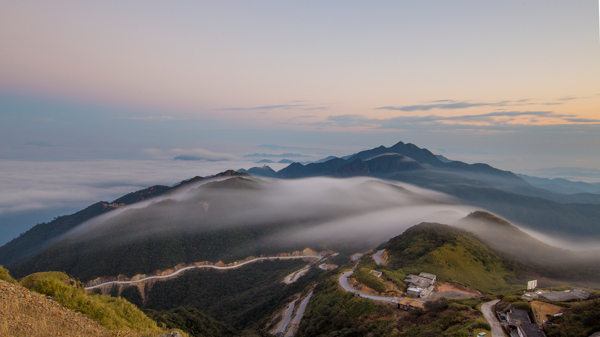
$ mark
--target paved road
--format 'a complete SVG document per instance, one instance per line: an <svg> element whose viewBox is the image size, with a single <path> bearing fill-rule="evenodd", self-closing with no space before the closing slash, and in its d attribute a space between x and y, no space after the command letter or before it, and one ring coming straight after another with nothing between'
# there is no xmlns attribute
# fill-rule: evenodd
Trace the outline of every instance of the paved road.
<svg viewBox="0 0 600 337"><path fill-rule="evenodd" d="M382 259L381 261L381 256L385 250L385 249L379 251L372 256L375 261L377 265L382 265L383 263Z"/></svg>
<svg viewBox="0 0 600 337"><path fill-rule="evenodd" d="M343 289L352 293L357 294L361 297L370 299L374 300L390 302L395 298L393 297L377 296L363 293L351 287L348 282L348 277L354 272L352 271L347 271L349 272L342 273L339 279L339 282ZM402 299L402 297L400 297L396 299Z"/></svg>
<svg viewBox="0 0 600 337"><path fill-rule="evenodd" d="M286 329L290 323L293 311L294 311L296 300L295 301L291 303L287 310L285 311L284 318L280 324L275 332L275 334L282 333L284 333Z"/></svg>
<svg viewBox="0 0 600 337"><path fill-rule="evenodd" d="M86 290L92 289L104 286L111 284L130 284L149 280L154 279L162 279L171 277L183 272L187 270L199 268L210 268L223 270L224 269L234 269L242 266L248 264L264 260L291 259L312 258L316 258L320 259L323 257L319 255L312 255L308 256L299 256L277 257L263 257L257 258L232 266L224 267L220 267L212 265L192 266L183 268L176 271L168 275L147 277L139 280L131 281L111 281L88 287L85 287Z"/></svg>
<svg viewBox="0 0 600 337"><path fill-rule="evenodd" d="M295 282L309 271L311 265L309 264L301 269L290 274L285 277L283 282L287 284L290 284Z"/></svg>
<svg viewBox="0 0 600 337"><path fill-rule="evenodd" d="M306 307L313 293L312 291L306 296L308 297L304 298L299 307L292 323L292 325L288 331L285 335L285 337L293 337L297 330L299 326L300 322L303 317Z"/></svg>
<svg viewBox="0 0 600 337"><path fill-rule="evenodd" d="M492 337L505 337L503 330L498 320L492 310L492 308L495 304L499 302L499 300L495 300L493 301L487 302L482 305L481 309L484 316L492 328Z"/></svg>

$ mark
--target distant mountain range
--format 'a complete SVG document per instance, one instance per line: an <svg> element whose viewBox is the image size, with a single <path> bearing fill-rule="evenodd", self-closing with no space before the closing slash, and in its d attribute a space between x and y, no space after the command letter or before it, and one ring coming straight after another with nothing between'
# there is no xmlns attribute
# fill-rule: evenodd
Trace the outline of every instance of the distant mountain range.
<svg viewBox="0 0 600 337"><path fill-rule="evenodd" d="M386 179L392 182L401 182L443 193L453 198L453 203L477 207L491 211L520 226L575 242L600 239L600 195L588 192L574 194L558 193L539 187L541 182L527 177L531 183L511 172L497 169L485 164L469 164L457 161L444 161L426 149L400 142L390 147L381 146L341 158L331 157L309 164L293 163L276 172L266 165L238 171L227 171L211 177L194 177L171 187L158 185L126 195L111 202L100 202L74 214L57 218L51 222L39 224L0 248L0 264L13 268L18 276L39 270L57 269L70 272L84 279L128 271L144 273L160 268L170 268L174 263L246 257L251 254L258 254L266 248L246 248L220 256L219 249L227 246L232 235L238 238L232 242L248 244L264 240L263 235L289 229L300 224L305 225L350 214L334 209L317 218L310 214L286 218L284 222L266 221L256 228L239 230L228 227L226 232L217 232L195 238L184 230L182 234L170 234L166 237L146 240L142 245L136 244L139 254L126 253L121 249L130 250L127 246L110 246L116 241L105 236L127 239L141 233L178 228L181 224L174 223L172 215L165 218L160 209L170 205L177 205L182 210L192 210L197 216L183 221L188 228L208 214L217 225L229 216L243 211L248 213L246 221L262 216L244 204L238 204L243 200L260 200L260 194L254 193L264 188L274 188L275 183L266 183L241 178L250 175L288 180L311 177L329 177L333 178L368 177ZM65 235L82 223L115 210L112 231L96 233L101 242L112 244L103 248L95 247L96 251L103 251L115 259L124 254L146 259L148 255L156 257L143 264L135 259L124 261L121 266L96 263L98 254L86 251L91 247L88 243L75 241ZM212 201L198 197L189 203L180 201L174 196L198 190L198 183L212 182L201 189L219 186L220 194L215 194ZM160 244L169 247L188 247L184 255L152 249ZM344 192L332 189L328 198L343 200L349 197ZM378 191L370 185L361 185L356 192L357 197L368 191ZM122 207L146 201L145 207L120 212ZM232 198L228 191L244 191L239 202ZM214 250L201 252L193 250L200 244ZM415 198L406 191L398 191L403 198ZM387 204L383 198L372 211ZM276 251L284 246L278 243L269 249ZM218 182L223 179L238 176L225 182ZM152 202L157 196L162 198L160 202ZM562 181L551 181L557 185L566 183ZM576 184L584 189L592 186ZM434 205L435 201L431 200L424 203Z"/></svg>
<svg viewBox="0 0 600 337"><path fill-rule="evenodd" d="M600 183L590 183L578 181L571 181L566 179L560 178L548 179L550 178L539 178L522 174L516 174L520 177L532 185L539 188L558 193L565 194L574 194L585 193L600 194Z"/></svg>

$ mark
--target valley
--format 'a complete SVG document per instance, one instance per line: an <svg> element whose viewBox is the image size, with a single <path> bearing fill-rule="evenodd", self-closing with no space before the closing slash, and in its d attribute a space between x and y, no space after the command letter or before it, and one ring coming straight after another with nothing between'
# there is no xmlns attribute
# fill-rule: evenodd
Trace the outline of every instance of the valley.
<svg viewBox="0 0 600 337"><path fill-rule="evenodd" d="M136 307L157 324L195 336L320 336L328 334L399 336L463 336L485 332L494 336L499 335L496 310L509 304L529 311L533 320L545 320L521 297L528 280L537 280L539 289L565 286L591 291L581 307L560 303L566 319L544 328L550 337L559 336L569 324L585 329L566 318L594 311L584 304L599 299L600 256L595 249L578 251L559 248L529 234L537 230L569 240L595 240L598 232L594 216L597 204L569 204L578 198L540 190L512 173L481 164L442 162L428 150L400 142L390 148L381 147L348 156L309 164L293 163L276 173L259 170L226 171L213 176L188 179L172 187L154 186L37 226L0 248L0 258L13 276L33 291L48 292L35 284L47 278L69 279L76 292L108 300L118 298ZM73 307L81 313L92 312L83 307ZM525 219L516 226L509 219ZM421 285L424 276L434 278ZM584 331L600 330L593 325Z"/></svg>

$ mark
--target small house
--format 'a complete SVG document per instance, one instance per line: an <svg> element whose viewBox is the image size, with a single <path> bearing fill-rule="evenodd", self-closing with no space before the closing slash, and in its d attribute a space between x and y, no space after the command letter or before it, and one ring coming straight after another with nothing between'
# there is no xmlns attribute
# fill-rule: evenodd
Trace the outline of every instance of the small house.
<svg viewBox="0 0 600 337"><path fill-rule="evenodd" d="M407 295L418 297L424 297L430 294L434 290L433 285L436 280L436 276L432 274L426 273L421 273L419 276L415 275L409 275L404 279L404 283L408 285Z"/></svg>
<svg viewBox="0 0 600 337"><path fill-rule="evenodd" d="M424 309L424 303L416 301L410 298L404 298L397 303L399 309L409 310L410 309Z"/></svg>

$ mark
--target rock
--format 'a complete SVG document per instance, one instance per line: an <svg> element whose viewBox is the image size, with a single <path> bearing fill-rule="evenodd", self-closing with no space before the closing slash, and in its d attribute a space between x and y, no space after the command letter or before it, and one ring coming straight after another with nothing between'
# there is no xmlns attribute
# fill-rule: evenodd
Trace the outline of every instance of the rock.
<svg viewBox="0 0 600 337"><path fill-rule="evenodd" d="M159 337L183 337L179 332L175 331L173 331L169 332L170 333L160 335Z"/></svg>

